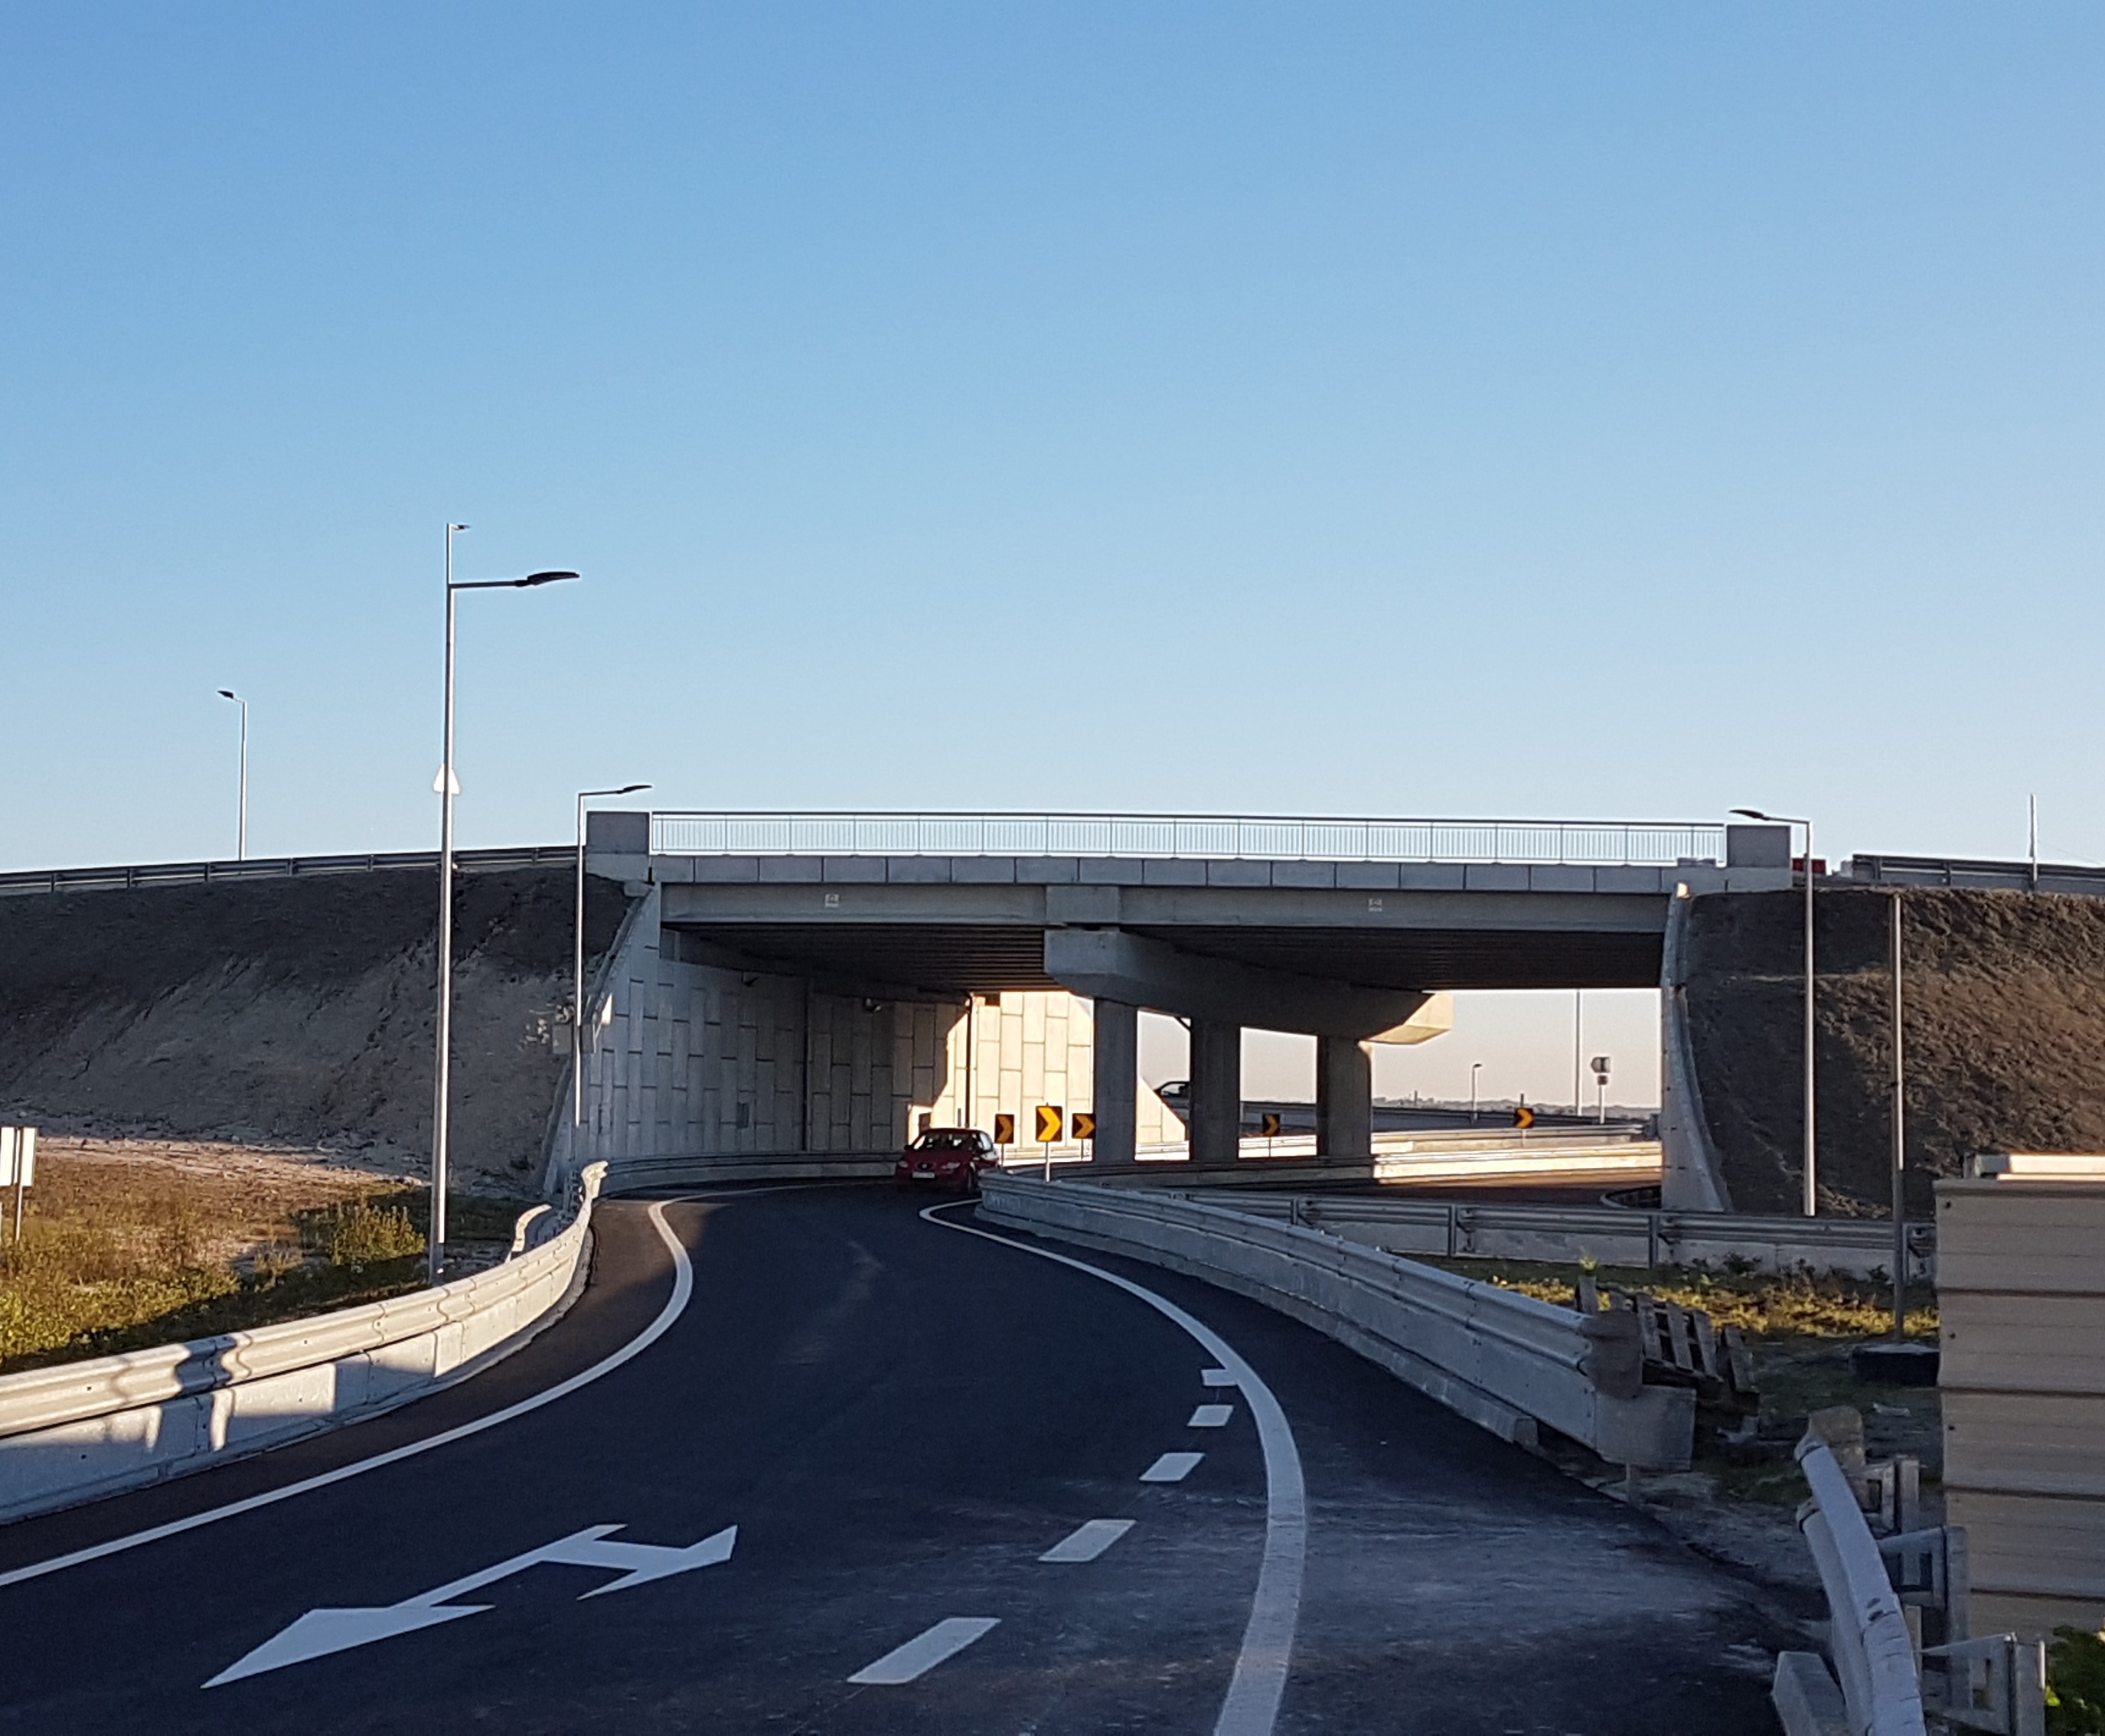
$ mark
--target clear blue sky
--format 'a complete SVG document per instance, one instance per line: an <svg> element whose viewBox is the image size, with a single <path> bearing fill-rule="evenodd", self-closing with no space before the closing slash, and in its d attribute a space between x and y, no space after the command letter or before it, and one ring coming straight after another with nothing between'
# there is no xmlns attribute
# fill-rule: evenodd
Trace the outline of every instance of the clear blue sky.
<svg viewBox="0 0 2105 1736"><path fill-rule="evenodd" d="M651 779L662 806L1056 807L1714 817L1742 803L1815 813L1825 855L1857 848L2021 853L2027 794L2039 792L2049 855L2105 859L2098 705L2105 427L2105 12L2093 6L1278 5L100 5L69 1L0 12L0 584L4 589L0 867L230 853L235 685L254 703L253 850L426 848L436 832L441 525L465 519L464 574L579 566L584 586L468 599L462 658L463 841L557 839L580 783Z"/></svg>

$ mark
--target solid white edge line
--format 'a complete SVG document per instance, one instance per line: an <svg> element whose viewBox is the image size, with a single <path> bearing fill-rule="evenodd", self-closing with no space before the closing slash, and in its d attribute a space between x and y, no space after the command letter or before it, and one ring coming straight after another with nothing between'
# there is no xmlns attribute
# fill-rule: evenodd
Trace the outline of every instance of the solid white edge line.
<svg viewBox="0 0 2105 1736"><path fill-rule="evenodd" d="M1246 1396L1258 1434L1266 1470L1267 1521L1265 1545L1249 1615L1228 1690L1214 1727L1214 1736L1268 1736L1276 1724L1291 1659L1304 1576L1307 1524L1305 1480L1292 1430L1275 1394L1244 1359L1211 1329L1169 1300L1124 1277L1069 1255L936 1215L949 1206L931 1206L918 1214L926 1221L1063 1264L1124 1290L1174 1322L1205 1349Z"/></svg>
<svg viewBox="0 0 2105 1736"><path fill-rule="evenodd" d="M628 1362L664 1335L686 1308L693 1291L693 1268L686 1251L664 1218L663 1208L683 1199L650 1201L646 1215L673 1257L675 1269L673 1291L655 1319L633 1339L599 1362L543 1391L483 1417L361 1461L275 1489L64 1555L0 1573L0 1588L65 1570L275 1504L420 1455L502 1425L569 1395Z"/></svg>
<svg viewBox="0 0 2105 1736"><path fill-rule="evenodd" d="M1087 1521L1036 1559L1039 1563L1078 1564L1094 1561L1133 1528L1136 1522L1130 1519L1097 1519Z"/></svg>
<svg viewBox="0 0 2105 1736"><path fill-rule="evenodd" d="M976 1642L999 1624L999 1618L952 1617L942 1619L913 1639L896 1648L847 1679L849 1684L860 1685L901 1685L909 1683Z"/></svg>

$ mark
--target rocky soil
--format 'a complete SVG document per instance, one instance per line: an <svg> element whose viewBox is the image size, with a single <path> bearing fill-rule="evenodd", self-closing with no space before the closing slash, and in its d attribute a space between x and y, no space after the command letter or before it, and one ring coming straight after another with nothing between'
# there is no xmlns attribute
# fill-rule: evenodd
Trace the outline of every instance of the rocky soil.
<svg viewBox="0 0 2105 1736"><path fill-rule="evenodd" d="M0 897L0 1121L35 1122L50 1136L190 1142L327 1154L364 1171L407 1174L429 1152L433 1072L436 886L431 870L385 870L367 874ZM460 1185L515 1194L537 1183L546 1128L565 1074L574 882L567 869L552 867L463 875L456 883L452 1150ZM618 884L588 883L588 952L596 957L610 943L627 905Z"/></svg>
<svg viewBox="0 0 2105 1736"><path fill-rule="evenodd" d="M2105 898L1967 890L1911 890L1902 894L1909 1211L1928 1215L1932 1178L1960 1174L1968 1158L1986 1151L2105 1151ZM1756 1212L1796 1210L1802 1143L1802 893L1706 896L1692 911L1689 1012L1705 1108L1736 1207ZM1884 1213L1889 1198L1891 1022L1888 892L1821 890L1816 928L1818 1141L1824 1210Z"/></svg>

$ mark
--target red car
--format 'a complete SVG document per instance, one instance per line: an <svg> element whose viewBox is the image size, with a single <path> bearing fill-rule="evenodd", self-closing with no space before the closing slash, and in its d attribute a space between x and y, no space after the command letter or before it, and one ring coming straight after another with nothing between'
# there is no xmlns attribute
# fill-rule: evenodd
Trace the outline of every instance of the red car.
<svg viewBox="0 0 2105 1736"><path fill-rule="evenodd" d="M895 1166L895 1186L901 1190L920 1183L965 1194L974 1190L982 1171L998 1166L999 1157L991 1136L976 1129L935 1128L924 1132L904 1149Z"/></svg>

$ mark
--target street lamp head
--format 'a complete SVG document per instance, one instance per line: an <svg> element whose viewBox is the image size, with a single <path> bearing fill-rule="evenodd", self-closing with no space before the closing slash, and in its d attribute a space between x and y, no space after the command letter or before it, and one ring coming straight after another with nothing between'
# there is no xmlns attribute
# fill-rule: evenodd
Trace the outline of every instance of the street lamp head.
<svg viewBox="0 0 2105 1736"><path fill-rule="evenodd" d="M218 696L239 703L239 696L230 690L221 689L217 691Z"/></svg>
<svg viewBox="0 0 2105 1736"><path fill-rule="evenodd" d="M514 588L530 588L552 583L579 579L581 575L578 572L569 570L547 570L531 574L522 579L513 582Z"/></svg>
<svg viewBox="0 0 2105 1736"><path fill-rule="evenodd" d="M449 522L448 528L449 531L467 531L472 527L463 523Z"/></svg>
<svg viewBox="0 0 2105 1736"><path fill-rule="evenodd" d="M611 793L617 795L640 792L651 789L652 785L648 783L637 783L622 787Z"/></svg>
<svg viewBox="0 0 2105 1736"><path fill-rule="evenodd" d="M1768 821L1771 817L1759 811L1742 808L1732 809L1733 814L1759 821Z"/></svg>

